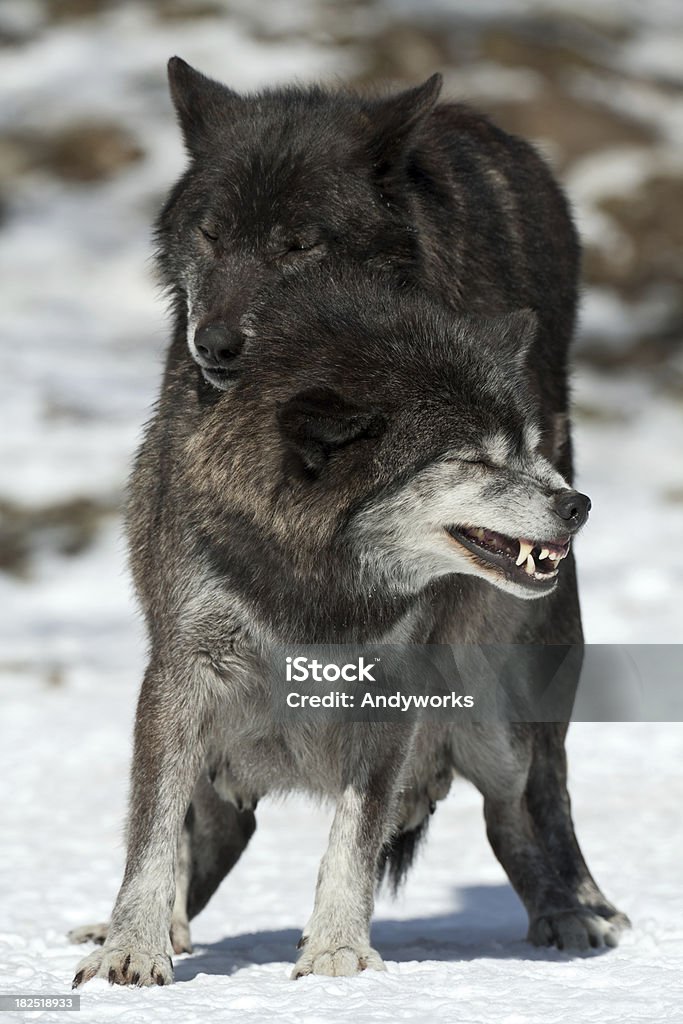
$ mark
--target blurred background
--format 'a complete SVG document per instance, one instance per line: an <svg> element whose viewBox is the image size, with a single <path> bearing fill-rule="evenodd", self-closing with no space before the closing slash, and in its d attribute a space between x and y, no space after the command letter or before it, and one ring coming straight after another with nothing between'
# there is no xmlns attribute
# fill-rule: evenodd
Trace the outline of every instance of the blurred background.
<svg viewBox="0 0 683 1024"><path fill-rule="evenodd" d="M575 379L578 485L594 499L594 514L577 547L587 638L595 642L678 642L683 588L683 10L680 0L544 0L459 2L455 0L289 0L139 0L0 0L0 408L0 596L3 638L0 666L10 684L85 688L125 679L131 699L141 674L142 642L126 575L119 512L130 461L158 387L167 327L150 260L150 225L164 193L182 169L184 156L166 88L165 61L174 53L241 91L295 79L406 86L442 70L446 97L473 102L508 129L536 141L569 192L585 247L585 280Z"/></svg>
<svg viewBox="0 0 683 1024"><path fill-rule="evenodd" d="M183 0L0 0L0 804L2 808L0 986L15 992L66 992L80 950L66 943L66 928L107 919L123 868L122 832L134 709L144 661L144 640L126 572L119 508L133 453L158 389L167 334L164 304L153 279L150 226L163 196L185 162L166 86L165 61L174 53L241 91L295 79L405 86L443 71L446 97L473 102L507 128L533 139L569 192L585 247L585 280L574 384L578 484L595 502L590 523L576 545L586 634L593 643L678 643L683 601L683 4L678 0ZM452 998L469 1020L562 1021L577 1017L651 1021L653 1005L677 1020L683 967L683 903L680 880L682 782L680 723L573 724L569 737L573 808L588 862L637 927L616 955L578 962L526 946L524 913L485 841L479 795L463 783L435 818L432 838L399 902L379 899L378 945L394 963L381 981L382 1019L402 1019L418 1001L426 1019L452 1021ZM134 995L137 1019L160 1021L168 999L186 1021L224 1018L229 1007L254 1020L366 1020L370 978L352 994L341 982L290 989L283 985L309 906L330 813L295 799L259 806L259 829L247 855L193 929L200 955L178 965L178 977L194 984ZM130 992L106 989L86 992L91 1020L130 1016Z"/></svg>

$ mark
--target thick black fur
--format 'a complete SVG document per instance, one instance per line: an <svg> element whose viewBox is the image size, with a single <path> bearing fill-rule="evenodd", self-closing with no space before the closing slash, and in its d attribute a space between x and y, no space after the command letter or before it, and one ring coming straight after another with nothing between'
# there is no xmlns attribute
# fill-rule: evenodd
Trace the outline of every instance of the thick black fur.
<svg viewBox="0 0 683 1024"><path fill-rule="evenodd" d="M346 883L362 887L344 911L371 913L371 889L378 855L396 884L408 868L432 801L454 769L481 789L490 843L528 909L532 942L582 948L612 943L627 921L604 897L591 877L574 836L566 785L565 724L532 723L500 729L422 731L402 789L408 805L388 821L404 749L379 728L350 758L333 731L320 748L292 729L273 744L271 716L245 698L226 719L226 744L217 743L213 694L224 681L236 695L264 683L252 661L264 636L295 643L375 641L405 627L413 643L581 644L582 634L573 558L566 558L555 592L539 601L526 601L456 567L420 586L359 554L360 509L374 507L428 467L500 431L520 451L497 465L490 506L504 510L508 485L532 496L537 520L554 528L552 497L572 487L567 364L576 311L579 248L566 200L536 150L461 104L438 103L440 77L395 96L369 98L315 87L275 89L243 98L174 58L169 64L170 87L190 159L156 222L158 261L172 303L172 335L160 399L133 473L128 519L133 575L149 629L151 657L138 704L126 872L104 948L79 964L75 985L97 974L124 985L133 954L147 983L171 980L163 934L173 898L175 841L206 758L228 756L242 807L272 789L297 785L337 793L352 780L364 802L358 815L342 794L336 811L357 836L347 851L359 870ZM249 841L254 816L215 821L210 801L194 800L189 813L189 916L204 905ZM294 974L331 971L320 913ZM210 326L228 337L218 382L197 347L197 334ZM531 420L540 428L537 477L519 471ZM336 903L335 884L322 873L317 894L324 905ZM406 822L405 834L380 852L390 828ZM361 942L356 968L377 956ZM270 754L254 758L253 734ZM377 573L366 587L361 569ZM526 534L518 514L514 537ZM427 507L440 500L436 484Z"/></svg>
<svg viewBox="0 0 683 1024"><path fill-rule="evenodd" d="M174 338L182 348L188 329L187 302L191 299L196 327L218 322L238 331L248 328L249 312L266 286L319 265L384 273L399 287L418 287L456 311L491 316L526 307L537 312L539 328L528 370L542 383L545 420L567 411L567 354L575 319L579 249L565 198L542 159L530 144L499 129L485 117L459 103L436 103L441 85L438 74L411 91L374 99L315 86L274 89L246 98L200 74L176 57L169 64L171 89L190 159L187 170L172 190L157 222L158 262L174 303ZM562 473L571 479L571 454L567 437L558 458Z"/></svg>
<svg viewBox="0 0 683 1024"><path fill-rule="evenodd" d="M200 311L198 326L218 322L238 331L250 322L263 294L288 278L330 267L385 274L397 288L420 288L455 311L491 316L522 308L535 310L539 324L525 370L536 383L546 450L569 483L572 479L571 441L566 426L568 349L574 326L579 258L578 244L565 199L540 155L526 142L501 130L480 114L458 103L436 104L441 86L440 75L399 95L372 98L310 86L270 90L245 98L174 58L168 63L171 91L190 160L186 172L172 190L156 225L159 264L174 304L174 342L169 365L187 360L188 297ZM393 882L404 877L418 844L398 836L388 854Z"/></svg>

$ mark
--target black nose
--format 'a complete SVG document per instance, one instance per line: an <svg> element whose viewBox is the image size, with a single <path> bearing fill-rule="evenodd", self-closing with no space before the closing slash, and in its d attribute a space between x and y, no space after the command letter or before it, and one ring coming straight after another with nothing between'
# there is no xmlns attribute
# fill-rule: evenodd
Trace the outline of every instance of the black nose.
<svg viewBox="0 0 683 1024"><path fill-rule="evenodd" d="M586 521L591 507L591 500L585 495L573 490L566 490L558 493L554 499L554 510L559 517L570 525L572 529L578 530Z"/></svg>
<svg viewBox="0 0 683 1024"><path fill-rule="evenodd" d="M205 368L228 367L243 348L245 338L239 330L224 324L214 323L199 328L195 335L194 341L199 363Z"/></svg>

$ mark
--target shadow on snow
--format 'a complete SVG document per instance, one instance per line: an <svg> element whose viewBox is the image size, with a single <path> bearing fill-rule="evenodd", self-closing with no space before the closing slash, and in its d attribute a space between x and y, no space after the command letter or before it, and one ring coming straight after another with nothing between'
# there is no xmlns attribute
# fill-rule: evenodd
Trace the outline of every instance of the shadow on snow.
<svg viewBox="0 0 683 1024"><path fill-rule="evenodd" d="M537 948L526 942L527 918L523 906L509 884L479 885L454 890L454 898L458 908L445 914L401 920L380 918L372 923L372 944L388 962L459 961L463 962L482 959L544 960L564 962L576 955L548 948ZM194 954L175 963L175 982L188 982L200 974L229 975L250 965L295 961L301 931L296 927L239 934L198 948ZM605 950L582 955L594 956Z"/></svg>

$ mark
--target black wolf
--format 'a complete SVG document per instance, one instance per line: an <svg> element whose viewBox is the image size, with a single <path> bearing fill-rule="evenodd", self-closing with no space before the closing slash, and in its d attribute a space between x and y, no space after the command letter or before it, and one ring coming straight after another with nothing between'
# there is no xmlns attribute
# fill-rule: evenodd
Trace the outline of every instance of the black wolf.
<svg viewBox="0 0 683 1024"><path fill-rule="evenodd" d="M372 99L313 87L275 89L246 98L197 72L177 57L168 62L171 91L190 159L186 172L171 191L156 226L161 272L172 297L175 342L183 341L215 387L228 387L250 335L250 311L267 285L321 266L385 274L395 287L421 288L454 311L491 316L526 307L537 312L538 330L528 368L541 394L545 452L571 480L571 452L566 426L567 399L566 360L574 325L579 251L566 201L542 159L528 143L501 130L475 111L455 103L437 104L442 79L436 74L422 85L394 95Z"/></svg>
<svg viewBox="0 0 683 1024"><path fill-rule="evenodd" d="M120 984L162 984L172 979L169 936L184 856L192 857L198 803L178 858L178 839L198 778L243 809L268 793L300 788L336 799L336 812L295 974L349 974L384 965L368 939L378 862L397 831L411 829L456 769L482 790L490 842L529 911L531 941L580 948L614 944L626 920L602 895L585 865L574 835L567 794L562 725L337 724L274 720L266 661L272 643L578 643L581 634L570 540L585 521L590 502L570 486L543 452L542 395L529 369L539 328L536 315L526 310L498 317L455 317L415 291L389 288L386 279L350 272L335 278L323 269L270 286L252 310L253 342L242 351L239 371L229 389L217 390L179 347L169 361L160 404L138 457L132 483L129 523L134 575L151 633L151 657L138 705L126 871L104 946L79 963L75 985L97 974ZM205 903L221 871L208 877L205 867L246 842L248 828L226 844L222 820L201 824L201 863L190 881Z"/></svg>
<svg viewBox="0 0 683 1024"><path fill-rule="evenodd" d="M141 696L131 812L130 858L105 957L90 959L77 976L81 981L99 970L124 983L169 978L167 967L139 952L158 951L162 910L151 913L157 931L132 919L131 907L147 905L148 878L156 863L168 883L169 861L157 860L158 787L168 771L169 737L182 746L197 723L153 722L158 701L202 706L204 687L244 646L244 622L268 622L274 636L362 640L364 629L392 631L407 608L433 596L434 638L449 637L450 608L467 607L466 636L580 643L581 629L572 558L566 543L553 545L557 521L510 520L501 471L518 449L541 460L549 494L567 502L567 537L586 514L586 502L573 492L566 364L575 315L579 247L564 198L536 151L460 104L437 104L440 76L398 95L371 99L315 87L274 90L243 98L174 57L169 66L171 89L190 158L186 172L171 192L157 223L159 265L172 298L173 333L160 405L133 478L129 523L133 567L152 635L152 660ZM612 938L624 920L599 896L578 853L568 812L563 728L541 727L521 738L487 736L495 760L510 744L519 746L522 767L486 799L491 839L519 891L532 892L532 940L580 945ZM189 804L178 848L170 932L174 950L189 949L188 918L198 912L243 851L255 826L255 792L225 749L200 771L190 803L184 777L166 810L170 829ZM360 599L348 565L325 547L347 493L296 492L348 449L353 458L385 439L383 510L362 520L385 557L362 567L404 594L389 606ZM420 771L407 783L385 853L399 875L434 801L447 791L455 762L483 788L471 761L421 737ZM426 367L432 363L419 314L443 336L466 335L483 346L479 354L471 343L440 349L445 383L460 361L477 414L456 424L425 413L408 335L397 318L398 309L415 325ZM413 509L393 550L386 529L401 513L388 497L419 451L433 467L452 444L462 453L466 434L477 454L463 477L434 475L432 494L447 494L446 507ZM260 425L251 438L240 432L244 397L267 375L266 359L298 381L298 390L279 392L277 431L266 400L252 411ZM300 556L283 535L281 520L257 521L280 506L253 501L254 486L292 491L288 516L303 518L314 495L316 534L292 528L303 545ZM399 441L367 391L371 379L384 399L403 362L416 372L404 396L410 442ZM517 396L529 395L533 415L508 424L496 395L482 394L477 373L493 382L518 381ZM550 876L538 850L550 831L564 925L545 913L552 903L520 875ZM440 546L426 570L424 549L438 511L457 528L447 558ZM529 856L528 865L510 864L497 831L522 827ZM351 365L350 345L363 371L354 394L329 382L334 364ZM320 542L315 556L338 583L334 600L321 600L319 572L310 573L311 538ZM475 465L480 455L483 466L498 466L497 499L483 498ZM231 437L240 472L226 484L222 443ZM175 639L196 628L195 647L173 664ZM220 614L199 624L194 613L215 592ZM291 633L291 608L309 609L314 599L322 622L303 617ZM77 930L72 937L105 941L106 924ZM589 912L575 913L578 904L592 907L614 926L600 931ZM489 322L456 328L448 316L489 317ZM373 304L397 327L394 342L372 312ZM537 609L517 597L554 588ZM295 590L271 592L270 581L287 577ZM453 395L431 370L436 396ZM311 307L308 288L329 313ZM323 285L331 274L347 289ZM291 344L293 364L278 362ZM184 493L190 465L195 491ZM285 568L304 559L301 576ZM192 573L205 589L188 586ZM386 290L406 296L402 306ZM446 310L437 314L424 295ZM443 465L463 469L463 458Z"/></svg>

